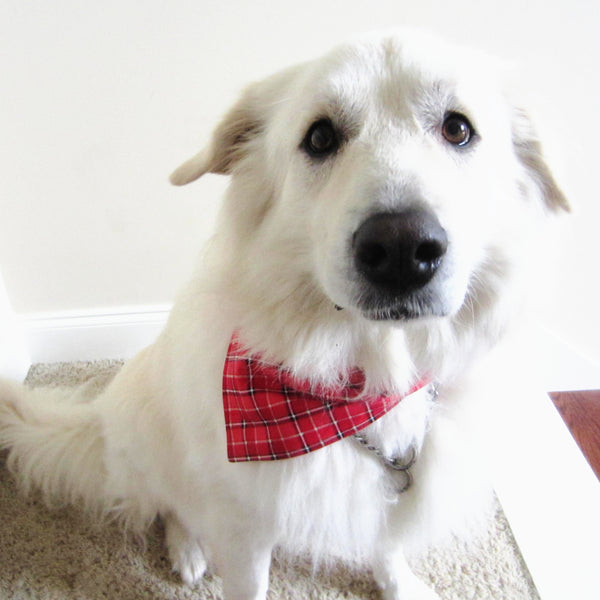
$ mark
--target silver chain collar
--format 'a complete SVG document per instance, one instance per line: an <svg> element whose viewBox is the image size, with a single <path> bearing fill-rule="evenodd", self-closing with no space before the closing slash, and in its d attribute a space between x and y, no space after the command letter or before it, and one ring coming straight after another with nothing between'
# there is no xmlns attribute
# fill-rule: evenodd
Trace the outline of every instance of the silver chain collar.
<svg viewBox="0 0 600 600"><path fill-rule="evenodd" d="M404 482L396 488L397 493L401 494L407 491L413 485L413 477L410 470L415 463L418 455L418 451L415 445L411 445L408 451L408 457L404 456L386 456L380 448L370 443L366 435L361 433L356 433L353 437L360 445L370 452L374 454L385 467L403 475ZM438 390L435 383L431 383L429 389L431 401L435 401L438 395Z"/></svg>

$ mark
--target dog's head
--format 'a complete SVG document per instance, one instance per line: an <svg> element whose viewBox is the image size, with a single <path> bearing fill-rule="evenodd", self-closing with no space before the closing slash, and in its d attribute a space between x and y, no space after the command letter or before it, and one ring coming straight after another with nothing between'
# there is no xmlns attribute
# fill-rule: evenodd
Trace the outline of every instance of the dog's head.
<svg viewBox="0 0 600 600"><path fill-rule="evenodd" d="M427 36L399 32L364 38L342 47L321 59L291 68L249 88L217 128L209 147L174 171L171 182L181 186L209 172L233 175L226 211L234 241L241 249L236 259L264 291L267 287L281 302L293 296L309 297L313 303L346 309L343 314L369 321L412 321L430 318L454 319L459 313L491 300L492 279L510 270L519 252L527 252L527 232L540 213L570 210L546 163L538 137L527 114L511 100L494 63L471 52L446 46Z"/></svg>

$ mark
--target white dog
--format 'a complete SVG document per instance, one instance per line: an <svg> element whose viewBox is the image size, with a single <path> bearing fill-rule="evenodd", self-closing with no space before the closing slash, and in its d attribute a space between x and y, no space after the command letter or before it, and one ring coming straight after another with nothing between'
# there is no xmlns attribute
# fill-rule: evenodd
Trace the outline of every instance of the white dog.
<svg viewBox="0 0 600 600"><path fill-rule="evenodd" d="M77 502L104 517L118 516L131 527L142 528L159 515L164 518L170 558L186 583L194 584L209 565L223 578L225 600L265 600L272 549L308 553L320 564L331 556L370 563L387 600L433 598L437 596L409 572L404 556L457 522L473 493L457 453L460 435L452 435L451 415L459 383L474 358L492 346L505 329L517 300L515 281L538 220L569 208L549 169L529 117L509 96L500 70L490 60L419 35L401 31L362 38L312 62L298 65L250 86L218 126L209 146L174 172L173 184L186 184L209 172L232 176L216 232L190 285L178 298L166 328L156 343L128 362L105 391L88 403L83 392L29 390L8 382L0 383L0 443L10 450L8 463L26 488L39 487L47 499Z"/></svg>

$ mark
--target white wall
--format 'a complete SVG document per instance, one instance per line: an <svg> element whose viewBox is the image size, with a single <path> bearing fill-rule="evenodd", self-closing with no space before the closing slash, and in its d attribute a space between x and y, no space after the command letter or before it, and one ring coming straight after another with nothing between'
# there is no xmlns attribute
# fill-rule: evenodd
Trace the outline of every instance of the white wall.
<svg viewBox="0 0 600 600"><path fill-rule="evenodd" d="M8 299L1 273L0 275L0 377L10 377L19 380L24 379L30 366L30 359L27 351L25 335L16 318Z"/></svg>
<svg viewBox="0 0 600 600"><path fill-rule="evenodd" d="M242 0L130 0L83 2L76 0L2 0L0 12L0 264L14 309L20 314L162 304L170 302L180 282L187 276L199 248L209 234L225 179L211 176L191 187L177 190L167 185L168 172L202 144L215 121L245 83L288 64L317 54L354 32L401 24L426 26L456 40L468 42L506 58L523 62L532 88L546 101L562 143L571 194L579 209L567 258L554 269L558 286L542 315L555 331L586 354L600 360L596 224L600 221L600 203L596 202L597 143L600 133L597 109L600 80L596 63L600 53L598 0L506 0L499 2L419 0L252 1Z"/></svg>

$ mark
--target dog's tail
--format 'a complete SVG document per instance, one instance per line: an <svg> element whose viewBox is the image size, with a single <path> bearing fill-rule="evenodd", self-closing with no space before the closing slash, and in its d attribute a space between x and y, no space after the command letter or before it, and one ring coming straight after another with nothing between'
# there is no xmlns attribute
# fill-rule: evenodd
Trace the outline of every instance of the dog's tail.
<svg viewBox="0 0 600 600"><path fill-rule="evenodd" d="M77 402L68 397L73 393L63 389L35 389L0 379L0 449L8 449L7 466L15 475L26 493L35 488L41 491L46 502L52 506L68 503L82 503L85 508L95 514L106 509L101 505L106 477L104 462L104 444L100 419L93 403Z"/></svg>

